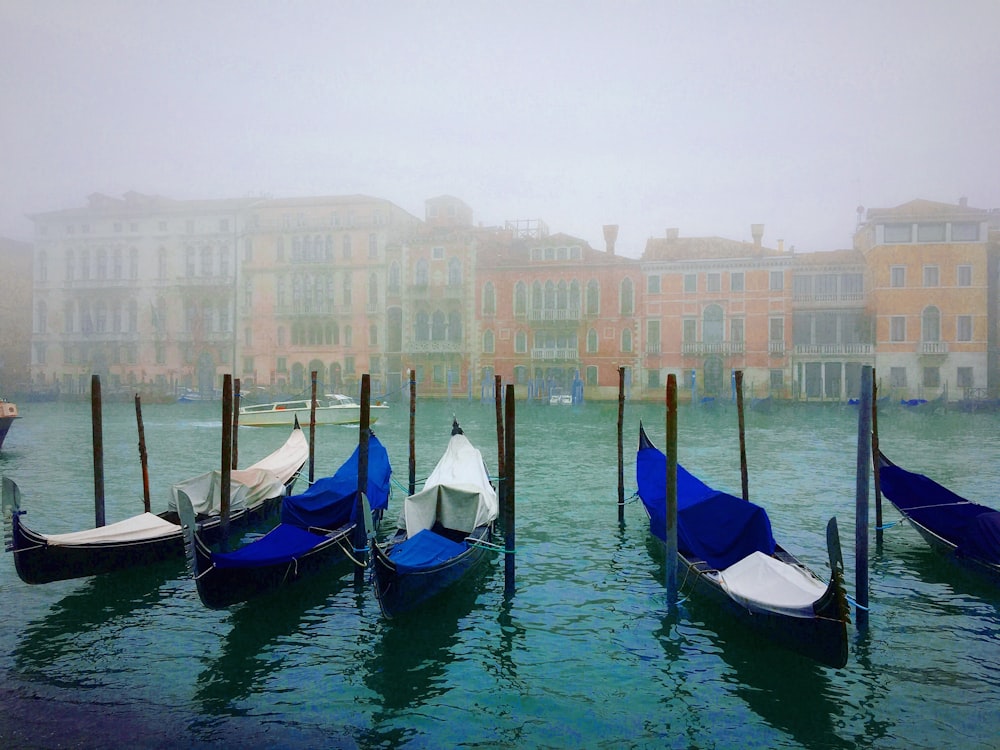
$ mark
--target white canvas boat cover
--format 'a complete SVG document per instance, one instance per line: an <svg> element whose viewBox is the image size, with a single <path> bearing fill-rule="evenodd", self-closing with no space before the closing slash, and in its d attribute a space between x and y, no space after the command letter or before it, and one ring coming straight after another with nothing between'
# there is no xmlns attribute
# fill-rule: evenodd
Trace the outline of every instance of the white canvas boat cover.
<svg viewBox="0 0 1000 750"><path fill-rule="evenodd" d="M249 469L267 469L277 476L283 484L287 482L304 464L309 456L309 447L308 442L302 429L293 429L291 435L282 447L266 457L246 468Z"/></svg>
<svg viewBox="0 0 1000 750"><path fill-rule="evenodd" d="M496 493L490 482L481 452L462 434L452 436L442 457L426 481L421 491L405 499L400 525L411 539L420 531L432 528L436 520L448 528L470 533L477 527L495 520L498 514L498 503Z"/></svg>
<svg viewBox="0 0 1000 750"><path fill-rule="evenodd" d="M732 598L751 609L776 611L792 616L813 617L813 603L826 592L826 585L801 569L758 551L751 554L717 574L724 587Z"/></svg>
<svg viewBox="0 0 1000 750"><path fill-rule="evenodd" d="M230 512L236 513L270 498L278 497L284 494L284 482L270 470L259 468L253 469L235 470L230 472ZM182 493L188 496L196 515L219 515L221 511L221 470L214 470L171 486L171 494L168 504L169 510L177 512L178 495Z"/></svg>
<svg viewBox="0 0 1000 750"><path fill-rule="evenodd" d="M180 525L171 523L152 513L145 513L119 522L89 530L44 536L49 544L59 546L89 544L95 544L105 542L123 542L147 540L168 536L181 531Z"/></svg>

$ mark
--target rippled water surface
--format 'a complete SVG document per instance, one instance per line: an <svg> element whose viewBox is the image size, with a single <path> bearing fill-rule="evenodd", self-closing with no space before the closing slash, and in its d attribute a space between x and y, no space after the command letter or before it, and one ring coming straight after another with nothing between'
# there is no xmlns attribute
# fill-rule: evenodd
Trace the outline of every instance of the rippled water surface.
<svg viewBox="0 0 1000 750"><path fill-rule="evenodd" d="M355 589L350 568L227 611L206 610L181 562L116 575L30 587L18 579L9 553L0 562L4 628L0 629L0 672L17 717L69 707L103 727L118 720L132 746L242 747L664 747L996 748L995 712L1000 698L1000 596L994 587L941 561L905 524L888 529L881 550L872 541L870 630L863 638L852 627L849 662L842 671L821 667L749 637L695 597L684 602L678 616L667 616L661 563L650 544L640 503L628 503L624 529L617 524L617 404L553 407L517 404L517 593L505 600L501 558L419 617L384 622L369 588ZM823 576L827 573L824 524L834 514L840 521L849 590L854 590L854 513L857 413L853 408L796 406L746 415L750 497L769 509L776 538ZM27 523L41 532L66 532L94 524L90 404L25 404L0 457L0 471L19 482ZM898 464L925 472L963 495L996 505L998 414L927 414L891 408L878 415L883 450ZM216 466L220 453L219 404L143 406L154 510L165 508L168 484ZM716 487L740 493L736 410L726 405L713 409L680 409L680 461ZM104 405L107 521L142 511L134 405ZM495 468L497 439L493 404L420 401L417 411L417 477L425 478L445 446L453 413ZM632 496L639 419L659 445L665 432L663 406L627 404L625 420L625 495ZM406 484L409 419L405 405L395 405L373 428L388 449L399 484ZM331 474L356 444L357 428L327 427L317 433L316 476ZM241 466L278 447L288 434L282 429L239 428ZM25 730L0 719L0 740ZM100 732L76 738L81 746L102 744ZM74 738L48 736L38 744L51 747ZM397 486L389 508L400 508L402 493ZM899 519L887 506L886 522Z"/></svg>

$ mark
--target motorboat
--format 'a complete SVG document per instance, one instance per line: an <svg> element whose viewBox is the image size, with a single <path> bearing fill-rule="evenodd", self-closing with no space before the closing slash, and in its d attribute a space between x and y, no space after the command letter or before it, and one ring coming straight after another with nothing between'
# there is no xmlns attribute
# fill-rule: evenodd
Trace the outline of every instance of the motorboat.
<svg viewBox="0 0 1000 750"><path fill-rule="evenodd" d="M259 404L241 405L239 412L239 421L242 426L291 426L297 416L300 425L307 426L311 424L311 401L308 397L301 399ZM333 425L356 424L360 423L361 405L355 398L341 394L327 394L322 398L316 398L315 425ZM370 405L370 425L377 421L378 412L389 408L387 403L375 402Z"/></svg>

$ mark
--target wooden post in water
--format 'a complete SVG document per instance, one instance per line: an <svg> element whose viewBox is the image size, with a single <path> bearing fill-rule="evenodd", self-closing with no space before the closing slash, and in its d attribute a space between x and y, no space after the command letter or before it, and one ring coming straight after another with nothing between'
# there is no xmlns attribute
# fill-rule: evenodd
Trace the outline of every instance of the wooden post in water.
<svg viewBox="0 0 1000 750"><path fill-rule="evenodd" d="M148 469L148 460L147 456L141 408L140 395L136 394L134 399L137 422L138 436L138 449L139 453L143 486L143 490L144 512L149 513L151 509Z"/></svg>
<svg viewBox="0 0 1000 750"><path fill-rule="evenodd" d="M513 595L515 588L515 553L516 547L515 520L515 400L513 384L508 384L507 388L505 408L505 475L503 479L505 501L504 506L505 560L504 591L506 596Z"/></svg>
<svg viewBox="0 0 1000 750"><path fill-rule="evenodd" d="M495 395L495 410L498 450L498 475L499 479L497 488L499 512L500 519L505 523L505 485L503 478L505 474L504 445L504 418L501 375L495 375L495 383L494 387Z"/></svg>
<svg viewBox="0 0 1000 750"><path fill-rule="evenodd" d="M666 467L665 524L665 582L667 593L668 610L672 611L676 608L678 596L678 578L677 574L678 558L677 523L677 402L677 386L676 375L672 373L668 375L666 394Z"/></svg>
<svg viewBox="0 0 1000 750"><path fill-rule="evenodd" d="M857 600L856 623L859 631L867 631L869 594L868 560L869 470L872 464L871 447L871 425L873 374L871 365L863 365L862 370L857 443L856 488L856 594Z"/></svg>
<svg viewBox="0 0 1000 750"><path fill-rule="evenodd" d="M736 370L734 374L738 420L741 475L742 496L745 501L749 501L748 490L748 474L746 453L745 434L744 402L743 397L743 370Z"/></svg>
<svg viewBox="0 0 1000 750"><path fill-rule="evenodd" d="M872 367L872 410L871 443L873 478L875 497L876 529L876 540L877 550L881 550L883 542L883 525L882 502L880 479L880 451L879 447L877 413L878 390L877 381L875 376L876 370Z"/></svg>
<svg viewBox="0 0 1000 750"><path fill-rule="evenodd" d="M231 486L232 438L232 413L233 403L231 374L227 373L224 377L222 405L222 433L220 499L220 527L223 549L225 549L228 538L230 514Z"/></svg>
<svg viewBox="0 0 1000 750"><path fill-rule="evenodd" d="M359 434L358 489L355 515L358 520L352 533L352 545L356 558L363 557L367 550L367 539L361 495L367 493L368 479L368 466L370 427L370 374L365 372L362 376ZM356 589L364 584L364 563L363 558L358 565L357 561L354 568L354 582Z"/></svg>
<svg viewBox="0 0 1000 750"><path fill-rule="evenodd" d="M409 456L408 495L412 496L415 492L415 420L416 398L416 383L415 370L410 368L409 429Z"/></svg>
<svg viewBox="0 0 1000 750"><path fill-rule="evenodd" d="M310 425L309 442L309 470L308 479L310 486L314 483L315 447L316 416L317 400L317 371L313 370L311 375Z"/></svg>
<svg viewBox="0 0 1000 750"><path fill-rule="evenodd" d="M239 378L234 378L233 386L232 433L232 444L231 467L234 471L238 469L238 437L239 415L241 395L241 382Z"/></svg>
<svg viewBox="0 0 1000 750"><path fill-rule="evenodd" d="M624 421L625 389L625 368L620 366L618 370L619 378L617 432L618 485L618 521L621 528L625 525L624 505L625 507L624 483L623 425Z"/></svg>
<svg viewBox="0 0 1000 750"><path fill-rule="evenodd" d="M103 441L101 387L99 375L93 373L91 382L92 420L92 434L95 500L95 527L101 527L105 525L105 494L103 464Z"/></svg>

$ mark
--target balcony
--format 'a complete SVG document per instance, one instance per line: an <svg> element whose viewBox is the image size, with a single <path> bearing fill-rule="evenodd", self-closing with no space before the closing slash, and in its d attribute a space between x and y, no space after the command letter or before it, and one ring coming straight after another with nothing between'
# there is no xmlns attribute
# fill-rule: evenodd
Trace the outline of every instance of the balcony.
<svg viewBox="0 0 1000 750"><path fill-rule="evenodd" d="M921 356L944 356L948 354L948 346L947 342L939 341L923 341L918 343L917 353Z"/></svg>
<svg viewBox="0 0 1000 750"><path fill-rule="evenodd" d="M531 360L536 361L556 362L559 361L578 361L579 357L579 350L577 346L570 348L531 348Z"/></svg>
<svg viewBox="0 0 1000 750"><path fill-rule="evenodd" d="M465 296L465 286L461 284L412 284L406 286L407 296L414 300L440 299L451 300L462 300Z"/></svg>
<svg viewBox="0 0 1000 750"><path fill-rule="evenodd" d="M732 342L728 341L716 342L692 341L682 342L681 349L682 356L693 356L697 357L713 355L723 356L742 355L745 350L745 343L741 341Z"/></svg>
<svg viewBox="0 0 1000 750"><path fill-rule="evenodd" d="M768 351L771 356L778 357L784 357L786 348L784 341L768 341Z"/></svg>
<svg viewBox="0 0 1000 750"><path fill-rule="evenodd" d="M792 352L796 355L811 356L834 356L838 357L849 356L865 356L870 357L873 353L873 345L865 343L836 343L834 344L795 345Z"/></svg>
<svg viewBox="0 0 1000 750"><path fill-rule="evenodd" d="M528 318L531 323L542 323L565 322L578 323L581 319L581 308L558 309L531 309L528 313Z"/></svg>
<svg viewBox="0 0 1000 750"><path fill-rule="evenodd" d="M408 346L408 354L460 354L464 352L465 348L463 342L459 341L412 341Z"/></svg>

